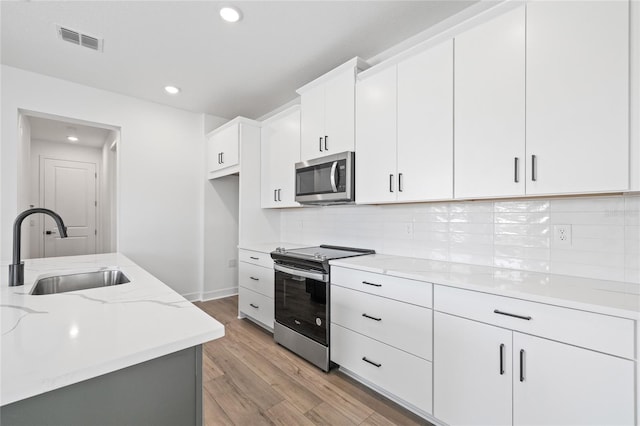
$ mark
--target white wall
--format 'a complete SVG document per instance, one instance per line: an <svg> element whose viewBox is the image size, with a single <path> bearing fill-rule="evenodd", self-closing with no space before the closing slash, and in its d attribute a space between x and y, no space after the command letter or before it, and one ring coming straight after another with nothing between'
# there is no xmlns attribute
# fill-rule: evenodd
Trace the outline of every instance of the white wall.
<svg viewBox="0 0 640 426"><path fill-rule="evenodd" d="M83 162L92 163L96 164L96 171L101 178L102 172L102 152L100 148L38 140L30 140L31 156L29 164L25 167L29 172L28 179L23 182L30 182L28 203L37 207L44 207L41 203L40 184L40 157ZM25 252L25 258L37 258L42 257L43 253L42 241L43 223L41 215L28 217L23 224L23 230L30 229L30 241L31 251ZM102 179L99 179L98 186L98 197L103 183ZM27 236L23 234L22 240L27 242ZM99 199L99 204L101 204L101 199Z"/></svg>
<svg viewBox="0 0 640 426"><path fill-rule="evenodd" d="M18 138L20 147L17 161L19 166L20 174L18 184L18 211L20 212L31 207L32 203L30 201L29 186L31 146L30 147L31 131L31 125L28 117L22 115L18 117ZM31 252L33 248L31 241L33 234L30 227L23 222L21 236L22 234L21 249L21 256L25 256ZM12 227L7 228L7 235L11 235Z"/></svg>
<svg viewBox="0 0 640 426"><path fill-rule="evenodd" d="M284 210L281 219L281 240L313 245L322 243L375 249L379 253L559 274L618 281L640 283L640 195L569 198L431 203L381 206L340 206ZM557 223L572 225L572 244L568 248L554 243L554 227Z"/></svg>
<svg viewBox="0 0 640 426"><path fill-rule="evenodd" d="M119 181L118 186L118 226L119 250L180 293L190 298L199 298L203 280L203 197L202 161L204 149L204 115L189 112L9 67L3 65L1 73L1 184L0 228L4 230L1 236L0 257L8 260L11 255L11 224L18 210L17 161L18 157L17 118L19 108L99 123L104 123L121 129L121 142L118 152Z"/></svg>

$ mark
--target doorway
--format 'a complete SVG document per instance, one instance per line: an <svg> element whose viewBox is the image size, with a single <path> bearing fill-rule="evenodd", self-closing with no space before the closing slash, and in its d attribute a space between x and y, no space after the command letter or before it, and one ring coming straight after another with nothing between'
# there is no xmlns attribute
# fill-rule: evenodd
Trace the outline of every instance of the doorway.
<svg viewBox="0 0 640 426"><path fill-rule="evenodd" d="M68 238L61 238L52 219L45 215L33 215L23 225L22 258L36 258L113 252L117 250L116 234L117 164L117 150L120 137L119 129L112 126L39 113L20 111L20 131L23 156L29 158L21 166L29 170L21 170L22 187L29 196L23 202L24 208L37 207L51 209L61 216L67 227Z"/></svg>

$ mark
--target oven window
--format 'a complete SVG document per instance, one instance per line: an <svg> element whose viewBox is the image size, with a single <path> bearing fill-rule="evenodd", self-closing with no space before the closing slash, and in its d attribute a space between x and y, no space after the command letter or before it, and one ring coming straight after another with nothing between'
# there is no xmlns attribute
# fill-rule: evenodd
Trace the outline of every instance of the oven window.
<svg viewBox="0 0 640 426"><path fill-rule="evenodd" d="M275 276L275 317L278 322L324 345L328 345L327 302L327 284L321 281L291 275L277 270Z"/></svg>

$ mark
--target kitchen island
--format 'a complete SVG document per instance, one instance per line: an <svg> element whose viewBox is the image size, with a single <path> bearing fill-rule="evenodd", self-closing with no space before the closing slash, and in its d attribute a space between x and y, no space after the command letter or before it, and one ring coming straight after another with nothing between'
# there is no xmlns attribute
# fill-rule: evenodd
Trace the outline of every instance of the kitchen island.
<svg viewBox="0 0 640 426"><path fill-rule="evenodd" d="M93 255L25 260L25 286L7 287L7 265L1 268L0 304L1 308L0 424L202 424L201 344L224 336L224 327L122 254ZM30 295L38 278L96 270L101 268L118 269L128 277L130 283L48 295Z"/></svg>

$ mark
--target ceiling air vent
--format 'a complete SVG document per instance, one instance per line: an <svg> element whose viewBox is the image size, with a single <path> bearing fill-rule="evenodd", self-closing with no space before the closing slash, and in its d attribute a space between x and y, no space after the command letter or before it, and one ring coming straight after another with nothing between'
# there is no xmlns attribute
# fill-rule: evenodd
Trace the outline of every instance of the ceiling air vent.
<svg viewBox="0 0 640 426"><path fill-rule="evenodd" d="M93 50L99 51L103 51L103 40L86 34L81 33L78 31L57 25L57 31L59 38L63 40L71 43L89 48Z"/></svg>

